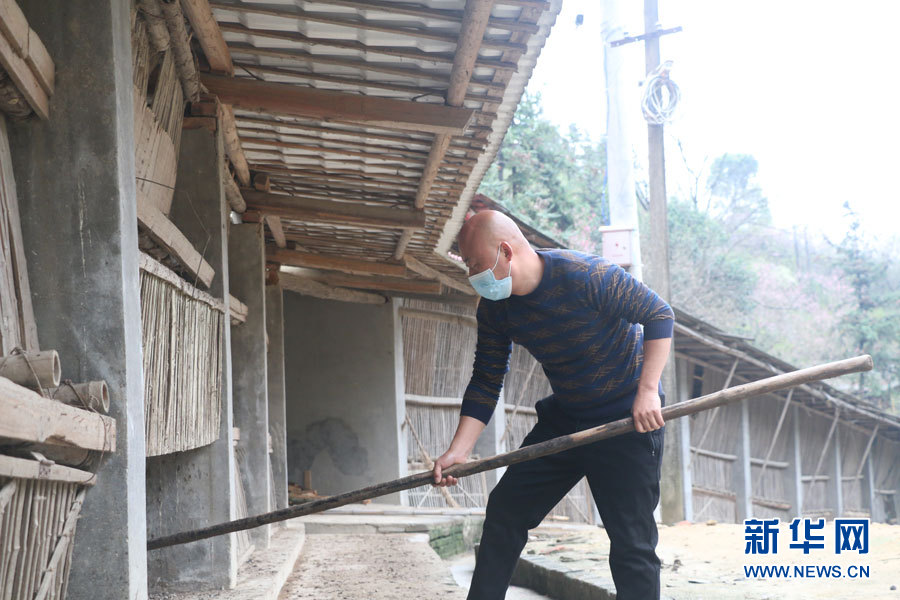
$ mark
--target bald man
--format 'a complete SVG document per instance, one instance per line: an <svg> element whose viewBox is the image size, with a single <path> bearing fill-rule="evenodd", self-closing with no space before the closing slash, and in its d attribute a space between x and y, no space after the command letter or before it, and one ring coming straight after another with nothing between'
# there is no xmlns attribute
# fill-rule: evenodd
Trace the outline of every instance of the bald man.
<svg viewBox="0 0 900 600"><path fill-rule="evenodd" d="M538 422L521 443L525 446L632 415L637 431L509 467L490 495L469 600L500 600L505 596L515 564L527 540L527 530L534 528L580 479L586 476L611 544L609 561L619 600L644 600L659 598L659 560L655 553L657 530L653 512L658 502L664 426L661 409L665 397L659 379L668 357L674 322L673 310L659 296L620 267L600 257L568 250L533 250L512 219L494 211L483 211L468 219L457 237L474 288L482 297L477 310L477 338L473 374L463 397L459 425L447 452L434 462L434 485L456 485L456 478L442 475L443 469L466 460L495 408L508 365L512 341L526 348L541 364L551 384L552 395L537 402Z"/></svg>

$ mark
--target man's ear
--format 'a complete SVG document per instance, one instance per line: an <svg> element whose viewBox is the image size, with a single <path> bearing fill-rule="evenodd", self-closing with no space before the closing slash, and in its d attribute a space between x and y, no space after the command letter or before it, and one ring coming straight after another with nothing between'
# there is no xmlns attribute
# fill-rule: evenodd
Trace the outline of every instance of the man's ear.
<svg viewBox="0 0 900 600"><path fill-rule="evenodd" d="M507 260L508 261L512 259L513 253L513 249L510 243L503 241L500 245L501 251Z"/></svg>

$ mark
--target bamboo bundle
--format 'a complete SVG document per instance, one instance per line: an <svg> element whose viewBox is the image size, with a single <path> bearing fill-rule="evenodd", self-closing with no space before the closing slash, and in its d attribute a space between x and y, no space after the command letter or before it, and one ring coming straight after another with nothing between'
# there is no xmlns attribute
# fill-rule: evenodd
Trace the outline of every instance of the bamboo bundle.
<svg viewBox="0 0 900 600"><path fill-rule="evenodd" d="M238 518L243 518L249 516L249 511L241 473L244 456L244 450L240 447L235 447L235 457L233 471L234 489L236 501L236 513ZM255 548L251 541L249 531L244 530L236 533L236 553L238 560L238 566L242 565L253 552Z"/></svg>
<svg viewBox="0 0 900 600"><path fill-rule="evenodd" d="M145 423L147 455L154 456L191 449L209 444L218 439L221 408L222 347L224 316L221 309L183 290L162 278L141 270L141 296L144 376L145 386Z"/></svg>
<svg viewBox="0 0 900 600"><path fill-rule="evenodd" d="M0 599L62 600L65 596L72 550L71 544L85 489L76 483L36 479L0 478Z"/></svg>

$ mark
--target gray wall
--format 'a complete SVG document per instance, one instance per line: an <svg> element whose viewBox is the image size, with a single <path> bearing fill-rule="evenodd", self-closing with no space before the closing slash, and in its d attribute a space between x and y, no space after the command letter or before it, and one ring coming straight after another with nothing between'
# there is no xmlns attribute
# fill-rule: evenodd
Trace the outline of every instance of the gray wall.
<svg viewBox="0 0 900 600"><path fill-rule="evenodd" d="M35 315L41 348L58 350L64 378L77 382L104 379L110 388L110 415L116 419L117 451L106 455L95 485L88 490L75 537L68 596L72 599L146 599L146 539L144 497L144 438L137 232L136 222L131 50L128 3L116 0L17 0L32 27L46 45L56 67L55 91L50 101L50 120L31 119L10 124L10 141Z"/></svg>
<svg viewBox="0 0 900 600"><path fill-rule="evenodd" d="M402 355L397 304L367 305L322 300L284 292L284 333L288 474L289 481L302 483L304 469L311 469L313 486L320 494L335 494L406 475L406 456L405 439L400 430L404 415ZM381 497L380 502L401 503L405 501L405 493Z"/></svg>

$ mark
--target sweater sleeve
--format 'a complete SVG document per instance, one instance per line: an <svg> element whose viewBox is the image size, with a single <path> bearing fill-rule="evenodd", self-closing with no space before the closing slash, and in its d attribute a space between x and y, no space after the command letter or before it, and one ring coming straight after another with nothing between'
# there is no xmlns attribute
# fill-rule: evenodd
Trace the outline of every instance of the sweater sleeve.
<svg viewBox="0 0 900 600"><path fill-rule="evenodd" d="M603 315L623 319L631 323L641 323L644 327L644 339L648 340L673 337L674 313L670 306L656 293L620 266L601 259L594 264L589 271L588 287L590 300L595 308Z"/></svg>
<svg viewBox="0 0 900 600"><path fill-rule="evenodd" d="M491 326L485 301L481 301L477 311L477 339L472 376L463 396L460 414L476 418L487 424L490 420L498 401L504 377L508 370L512 344L510 338Z"/></svg>

